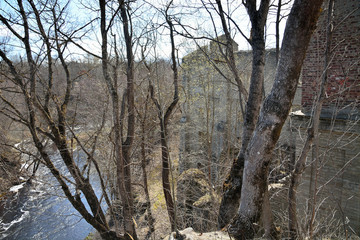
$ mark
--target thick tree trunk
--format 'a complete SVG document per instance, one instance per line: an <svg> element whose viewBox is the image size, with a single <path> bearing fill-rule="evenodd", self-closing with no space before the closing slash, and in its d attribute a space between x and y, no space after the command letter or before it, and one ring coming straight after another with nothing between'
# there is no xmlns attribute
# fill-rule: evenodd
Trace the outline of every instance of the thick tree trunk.
<svg viewBox="0 0 360 240"><path fill-rule="evenodd" d="M135 115L134 92L134 59L132 47L132 36L130 22L128 18L128 10L126 4L124 0L119 0L120 9L120 13L122 20L123 26L123 30L125 41L126 46L127 68L127 89L126 89L128 117L127 120L127 134L125 142L122 145L123 177L125 188L125 194L122 198L123 204L124 223L125 233L125 237L132 240L137 240L137 236L133 216L134 208L133 204L133 200L131 176L131 151L134 139L135 131Z"/></svg>
<svg viewBox="0 0 360 240"><path fill-rule="evenodd" d="M260 9L256 11L256 3L253 2L246 5L251 20L252 26L251 44L253 52L252 59L252 72L250 82L250 87L248 99L246 105L243 128L242 139L242 144L240 152L237 158L233 163L230 173L224 183L223 188L223 195L219 211L218 224L220 228L225 227L235 215L239 206L241 195L241 191L244 163L244 159L248 144L256 125L263 97L264 70L265 66L265 51L264 28L266 22L269 5L269 1L262 1Z"/></svg>
<svg viewBox="0 0 360 240"><path fill-rule="evenodd" d="M261 212L265 192L268 186L266 181L274 147L280 136L281 130L290 110L297 86L302 64L310 38L316 26L316 23L320 12L320 8L323 0L297 0L294 4L287 22L281 51L281 55L276 73L275 82L270 94L265 100L259 116L259 119L245 154L245 163L240 206L237 215L232 222L229 228L229 233L237 239L253 239L255 232L253 224L258 222Z"/></svg>
<svg viewBox="0 0 360 240"><path fill-rule="evenodd" d="M122 125L120 117L120 101L117 86L116 73L115 76L115 80L110 77L108 62L107 42L108 27L106 24L106 1L102 0L99 0L100 12L102 43L102 68L105 81L112 100L113 119L115 138L115 155L117 171L117 182L119 194L120 194L123 208L124 227L125 233L125 239L137 240L137 236L133 219L133 201L131 181L130 153L134 135L135 124L134 113L134 82L133 63L132 44L129 26L127 11L124 1L119 1L120 9L126 46L127 58L127 87L126 91L128 114L128 119L127 136L125 142L122 144Z"/></svg>
<svg viewBox="0 0 360 240"><path fill-rule="evenodd" d="M218 221L220 229L228 224L235 215L239 206L241 195L242 178L244 166L244 160L245 154L251 135L254 130L257 120L262 100L262 91L264 75L265 49L265 45L264 40L258 39L258 45L254 43L253 50L253 59L251 81L249 96L246 107L242 138L242 144L240 152L237 158L234 162L230 171L230 173L223 186L223 195L220 207Z"/></svg>

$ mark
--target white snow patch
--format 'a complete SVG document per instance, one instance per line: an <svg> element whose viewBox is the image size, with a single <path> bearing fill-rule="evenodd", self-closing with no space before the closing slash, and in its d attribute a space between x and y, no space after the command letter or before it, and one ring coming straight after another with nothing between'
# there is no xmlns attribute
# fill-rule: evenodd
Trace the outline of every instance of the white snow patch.
<svg viewBox="0 0 360 240"><path fill-rule="evenodd" d="M270 184L269 183L268 188L269 191L273 189L279 189L283 187L285 185L281 183L272 183L274 184Z"/></svg>
<svg viewBox="0 0 360 240"><path fill-rule="evenodd" d="M289 114L293 116L295 115L298 116L305 116L305 114L300 110L296 110L298 111L292 112Z"/></svg>
<svg viewBox="0 0 360 240"><path fill-rule="evenodd" d="M13 192L17 192L24 187L25 182L23 183L22 183L18 185L16 185L10 188L10 191Z"/></svg>

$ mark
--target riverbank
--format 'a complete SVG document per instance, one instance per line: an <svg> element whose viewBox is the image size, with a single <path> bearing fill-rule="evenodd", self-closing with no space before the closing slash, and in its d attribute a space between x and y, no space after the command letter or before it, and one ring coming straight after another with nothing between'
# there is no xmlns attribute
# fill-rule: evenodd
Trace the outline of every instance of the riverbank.
<svg viewBox="0 0 360 240"><path fill-rule="evenodd" d="M13 153L8 153L0 153L0 200L6 195L11 187L19 184L22 182L21 178L23 175L21 172L21 164L19 158Z"/></svg>

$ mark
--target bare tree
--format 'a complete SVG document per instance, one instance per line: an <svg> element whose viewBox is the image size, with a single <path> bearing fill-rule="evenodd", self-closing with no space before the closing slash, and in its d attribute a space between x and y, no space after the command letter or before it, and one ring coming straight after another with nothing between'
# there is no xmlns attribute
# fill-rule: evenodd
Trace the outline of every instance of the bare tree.
<svg viewBox="0 0 360 240"><path fill-rule="evenodd" d="M222 228L228 224L234 215L239 205L241 195L242 175L244 164L246 151L257 121L263 97L264 71L265 61L265 26L269 9L269 5L270 1L265 0L260 2L260 5L258 9L256 1L245 1L244 3L251 21L251 36L246 40L251 44L253 52L252 67L252 72L250 82L250 86L249 95L246 104L242 136L242 143L240 152L233 164L227 179L225 181L224 186L224 190L219 213L219 227ZM217 2L222 23L228 42L231 41L230 34L225 19L223 10L220 1ZM229 49L231 53L233 49Z"/></svg>
<svg viewBox="0 0 360 240"><path fill-rule="evenodd" d="M148 145L146 141L147 133L148 130L149 132L149 125L151 125L149 119L149 108L150 94L151 93L147 92L144 104L143 105L143 111L142 113L138 113L140 119L141 131L141 166L143 178L144 193L145 193L147 213L147 220L149 227L149 229L145 237L145 239L150 239L151 236L154 231L155 233L155 227L154 225L155 221L151 208L151 204L149 191L148 184L148 174L146 168L147 164L147 160L146 147ZM150 127L150 131L154 130Z"/></svg>
<svg viewBox="0 0 360 240"><path fill-rule="evenodd" d="M134 59L132 47L132 43L131 24L128 9L130 4L123 1L119 1L118 11L120 11L121 19L123 26L123 31L126 47L126 55L127 63L126 72L127 86L122 99L119 97L118 88L118 78L117 74L118 62L118 57L116 57L116 63L112 78L110 72L108 48L108 38L109 30L112 24L111 20L116 16L115 12L107 25L106 8L107 3L103 0L99 0L102 43L102 54L101 58L104 78L108 87L108 90L112 100L112 108L114 131L115 151L115 155L117 171L117 185L123 207L125 239L137 239L133 216L134 211L131 179L131 150L134 138L135 128L135 116L134 93ZM128 113L127 124L127 134L124 136L123 130L124 126L124 118L125 105ZM115 44L115 52L117 51Z"/></svg>
<svg viewBox="0 0 360 240"><path fill-rule="evenodd" d="M160 101L156 97L154 91L154 86L149 78L149 89L151 98L153 102L156 107L160 128L161 151L162 165L162 183L165 200L169 218L172 232L177 229L176 218L176 211L174 194L171 186L170 177L172 169L170 158L168 143L168 124L171 117L174 111L179 100L178 74L176 56L176 52L174 36L174 28L171 17L169 14L169 10L172 4L171 0L166 6L166 8L163 13L170 32L171 50L171 66L173 74L173 83L174 87L173 98L170 104L166 107L162 106ZM150 73L152 68L149 65L145 64ZM164 107L166 110L164 111Z"/></svg>
<svg viewBox="0 0 360 240"><path fill-rule="evenodd" d="M70 138L73 133L68 128L71 123L71 118L68 110L71 106L74 80L77 76L72 76L69 70L69 64L65 59L65 53L69 42L63 39L61 32L65 30L62 23L67 6L61 6L57 3L46 5L37 4L31 0L26 5L20 0L12 6L14 17L0 15L0 20L3 25L24 48L27 60L19 66L9 57L9 53L4 49L0 49L0 55L10 72L9 82L15 90L12 94L21 98L25 108L19 108L18 104L14 103L3 95L0 96L2 101L7 107L1 112L11 119L27 127L34 145L41 156L41 161L50 171L61 187L66 197L75 209L80 213L82 217L98 231L103 239L124 239L124 237L111 230L105 216L105 211L101 204L101 199L97 197L89 177L90 165L85 165L85 169L81 169L73 157ZM67 177L54 163L46 144L48 140L52 142L61 157L62 161L71 177ZM53 83L56 78L65 80L65 87L63 91L58 92ZM106 186L102 184L102 195L106 200L107 206L112 207L106 191ZM54 69L55 65L54 54L64 76L56 75ZM44 53L33 42L34 37L38 38L45 48ZM89 159L96 167L98 163L89 153ZM46 69L46 81L44 78L41 69ZM102 175L97 167L98 175L103 183ZM46 21L52 21L51 25L45 24ZM90 208L86 208L86 201ZM35 21L30 21L31 17Z"/></svg>
<svg viewBox="0 0 360 240"><path fill-rule="evenodd" d="M229 232L237 239L252 239L256 231L253 224L259 220L264 199L265 194L267 190L267 178L269 166L272 156L272 152L280 135L282 127L290 110L293 98L294 97L302 64L310 38L315 28L320 11L322 0L316 1L299 0L295 1L288 19L284 35L280 58L273 87L269 95L265 100L262 106L256 126L248 145L245 155L245 164L241 195L240 205L237 216L233 220L229 228Z"/></svg>
<svg viewBox="0 0 360 240"><path fill-rule="evenodd" d="M293 1L291 0L290 0L283 2L282 0L278 0L278 2L276 6L276 11L275 30L275 37L276 45L275 43L276 55L276 61L278 62L280 54L280 25L281 21L285 19L287 16L287 14L283 14L282 11L284 7L284 6L288 5L292 6L289 4Z"/></svg>

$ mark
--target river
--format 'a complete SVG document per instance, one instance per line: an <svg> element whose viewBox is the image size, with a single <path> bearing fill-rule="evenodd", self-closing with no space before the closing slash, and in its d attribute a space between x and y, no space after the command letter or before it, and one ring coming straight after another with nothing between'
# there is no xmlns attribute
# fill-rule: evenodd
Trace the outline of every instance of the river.
<svg viewBox="0 0 360 240"><path fill-rule="evenodd" d="M27 240L31 239L42 240L83 240L88 234L94 230L76 211L65 197L55 179L43 165L38 170L36 179L30 184L25 182L10 189L10 194L7 199L0 207L0 239L9 240ZM58 153L51 156L56 166L65 173L65 168ZM95 174L92 175L92 181L95 186L95 191L100 193L100 189L99 184L96 180ZM79 154L80 161L85 158Z"/></svg>

